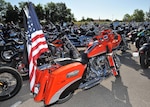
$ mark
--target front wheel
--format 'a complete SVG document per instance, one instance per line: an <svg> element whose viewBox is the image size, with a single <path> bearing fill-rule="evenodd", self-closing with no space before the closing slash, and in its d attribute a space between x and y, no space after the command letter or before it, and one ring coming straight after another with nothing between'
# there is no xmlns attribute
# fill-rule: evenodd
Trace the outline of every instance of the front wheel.
<svg viewBox="0 0 150 107"><path fill-rule="evenodd" d="M148 58L146 54L140 54L140 64L143 69L147 69L149 65L148 60Z"/></svg>
<svg viewBox="0 0 150 107"><path fill-rule="evenodd" d="M115 66L117 71L117 75L115 76L116 78L120 77L120 72L119 67L120 69L121 63L119 58L115 53L113 57L115 64Z"/></svg>
<svg viewBox="0 0 150 107"><path fill-rule="evenodd" d="M22 78L18 72L14 68L5 66L6 67L0 67L0 101L3 101L11 98L17 94L20 90L22 86Z"/></svg>
<svg viewBox="0 0 150 107"><path fill-rule="evenodd" d="M116 69L119 69L121 65L121 63L119 57L115 54L114 53L113 59L115 63Z"/></svg>
<svg viewBox="0 0 150 107"><path fill-rule="evenodd" d="M23 78L28 78L29 76L29 71L28 70L22 62L23 61L19 61L16 65L15 67Z"/></svg>

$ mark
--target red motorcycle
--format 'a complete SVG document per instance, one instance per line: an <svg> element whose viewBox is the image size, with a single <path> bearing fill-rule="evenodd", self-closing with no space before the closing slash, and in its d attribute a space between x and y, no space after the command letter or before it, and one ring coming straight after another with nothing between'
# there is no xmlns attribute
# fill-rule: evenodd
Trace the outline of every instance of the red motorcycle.
<svg viewBox="0 0 150 107"><path fill-rule="evenodd" d="M95 39L92 44L89 45L89 46L82 55L82 57L78 59L65 58L61 58L53 60L53 63L40 66L37 72L37 75L34 90L35 97L34 98L35 101L44 101L44 105L49 105L55 103L63 103L70 99L75 91L75 90L80 89L81 89L85 90L93 87L99 84L104 78L108 77L113 74L116 78L120 76L119 70L120 64L121 66L120 61L116 54L114 50L118 47L121 41L121 37L120 35L113 32L109 29L107 29L102 31L99 35L95 37Z"/></svg>

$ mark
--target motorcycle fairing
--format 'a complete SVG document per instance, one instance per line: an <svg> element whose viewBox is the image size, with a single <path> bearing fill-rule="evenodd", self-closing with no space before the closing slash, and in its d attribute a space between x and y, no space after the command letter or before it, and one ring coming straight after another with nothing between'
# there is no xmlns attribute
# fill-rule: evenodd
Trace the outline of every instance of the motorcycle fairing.
<svg viewBox="0 0 150 107"><path fill-rule="evenodd" d="M41 76L37 78L36 84L40 84L39 87L39 91L33 100L38 101L44 100L44 103L47 105L51 104L57 101L62 93L69 87L71 86L70 91L74 91L76 89L74 88L78 88L80 83L79 82L78 87L73 87L75 85L71 85L73 84L79 80L81 80L85 69L86 65L83 65L79 62L75 62L61 67L51 72L48 71L51 69L47 69L43 71L39 71L41 72L39 73Z"/></svg>
<svg viewBox="0 0 150 107"><path fill-rule="evenodd" d="M115 40L115 38L112 42L108 42L105 44L100 44L96 43L98 44L93 43L93 45L86 50L85 53L87 53L88 57L89 58L102 54L107 53L111 53L113 49L117 47L119 45L121 37L119 35L119 40Z"/></svg>
<svg viewBox="0 0 150 107"><path fill-rule="evenodd" d="M86 53L87 53L88 58L89 58L102 54L107 53L111 53L113 50L114 49L118 47L121 41L121 36L118 34L116 34L112 33L109 29L107 32L107 30L103 32L99 35L95 37L96 41L92 42L94 43L90 45L89 46L85 52Z"/></svg>
<svg viewBox="0 0 150 107"><path fill-rule="evenodd" d="M96 42L93 42L93 45L87 48L88 49L84 52L87 53L89 59L90 58L96 56L100 54L106 53L106 47L105 47L101 44L98 43L98 41L94 41Z"/></svg>

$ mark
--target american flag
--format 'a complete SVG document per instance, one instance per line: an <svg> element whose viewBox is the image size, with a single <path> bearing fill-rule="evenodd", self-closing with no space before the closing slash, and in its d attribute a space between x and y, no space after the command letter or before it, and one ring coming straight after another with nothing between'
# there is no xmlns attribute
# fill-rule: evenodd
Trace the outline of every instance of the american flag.
<svg viewBox="0 0 150 107"><path fill-rule="evenodd" d="M28 6L24 10L27 20L27 33L28 37L27 42L28 58L29 64L29 69L30 85L30 89L33 93L34 90L34 86L36 78L37 62L37 60L41 54L47 51L48 51L48 46L46 42L46 40L44 36L44 34L42 30L38 19L32 3L30 2Z"/></svg>

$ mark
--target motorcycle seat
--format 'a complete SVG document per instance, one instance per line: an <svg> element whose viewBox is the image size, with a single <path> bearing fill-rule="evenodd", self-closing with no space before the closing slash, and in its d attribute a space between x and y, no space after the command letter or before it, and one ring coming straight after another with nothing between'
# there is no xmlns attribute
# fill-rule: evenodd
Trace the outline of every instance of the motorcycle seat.
<svg viewBox="0 0 150 107"><path fill-rule="evenodd" d="M81 62L81 58L76 59L68 58L60 58L56 59L53 61L63 66L66 65L76 62Z"/></svg>

